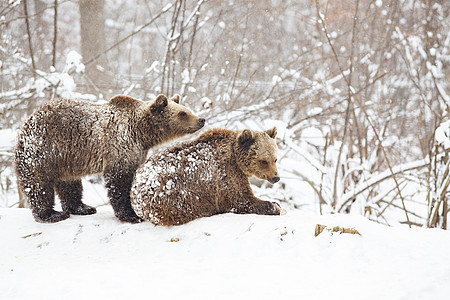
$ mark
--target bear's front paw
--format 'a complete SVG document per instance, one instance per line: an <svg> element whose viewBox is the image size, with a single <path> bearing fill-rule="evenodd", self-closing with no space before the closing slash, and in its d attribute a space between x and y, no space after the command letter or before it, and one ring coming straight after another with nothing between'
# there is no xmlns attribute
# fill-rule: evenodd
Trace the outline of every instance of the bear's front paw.
<svg viewBox="0 0 450 300"><path fill-rule="evenodd" d="M274 202L272 202L273 206L274 206L275 214L278 215L285 215L287 211L282 208L281 207L278 203Z"/></svg>

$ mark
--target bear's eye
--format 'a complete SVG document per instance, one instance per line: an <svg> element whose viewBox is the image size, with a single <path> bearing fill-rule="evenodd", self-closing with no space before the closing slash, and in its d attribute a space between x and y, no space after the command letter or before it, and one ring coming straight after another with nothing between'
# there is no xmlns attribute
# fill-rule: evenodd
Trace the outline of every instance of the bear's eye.
<svg viewBox="0 0 450 300"><path fill-rule="evenodd" d="M179 117L186 117L187 115L187 113L182 111L183 112L179 112L178 116L179 114Z"/></svg>
<svg viewBox="0 0 450 300"><path fill-rule="evenodd" d="M268 162L264 160L260 162L262 163L260 164L264 165L268 165Z"/></svg>
<svg viewBox="0 0 450 300"><path fill-rule="evenodd" d="M276 164L277 160L276 158L274 162L275 162Z"/></svg>

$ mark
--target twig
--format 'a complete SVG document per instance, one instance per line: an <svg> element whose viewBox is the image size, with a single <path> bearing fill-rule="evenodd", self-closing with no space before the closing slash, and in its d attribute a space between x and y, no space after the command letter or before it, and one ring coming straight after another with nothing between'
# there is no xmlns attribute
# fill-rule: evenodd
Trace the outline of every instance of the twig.
<svg viewBox="0 0 450 300"><path fill-rule="evenodd" d="M169 74L166 75L166 72L170 74L170 68L169 64L170 60L170 53L172 46L173 41L174 43L173 37L175 33L177 19L180 11L181 9L182 1L184 0L177 0L174 5L175 5L175 9L173 14L172 17L171 23L171 27L168 40L167 41L165 53L162 62L161 88L161 92L165 92L164 91L166 79L167 76L167 91L169 88Z"/></svg>
<svg viewBox="0 0 450 300"><path fill-rule="evenodd" d="M377 217L380 217L385 211L393 202L396 199L399 194L398 190L397 192L392 199L382 210L382 211L377 214ZM407 184L406 184L400 189L403 190L406 186ZM395 187L394 188L395 190Z"/></svg>
<svg viewBox="0 0 450 300"><path fill-rule="evenodd" d="M234 75L232 81L231 88L229 92L230 96L231 95L230 99L234 99L233 98L233 92L235 88L236 80L238 76L243 55L245 46L246 36L247 32L248 18L249 12L247 6L247 10L245 23L245 27L242 39L241 47ZM226 107L228 108L226 109L233 108L236 101L237 97L232 101L230 100L230 107Z"/></svg>
<svg viewBox="0 0 450 300"><path fill-rule="evenodd" d="M449 174L450 164L450 159L449 159L446 164L444 175L441 181L437 195L438 199L434 204L435 205L432 209L431 213L432 217L430 218L430 222L427 227L436 227L439 217L439 212L440 204L443 203L445 207L446 198L446 195L448 188L450 184L450 178ZM444 208L443 212L443 216L447 215L446 214L446 209Z"/></svg>
<svg viewBox="0 0 450 300"><path fill-rule="evenodd" d="M89 77L86 73L83 73L83 76L88 83L89 84L93 87L98 94L103 93L94 83Z"/></svg>
<svg viewBox="0 0 450 300"><path fill-rule="evenodd" d="M319 191L314 183L309 179L305 176L296 170L292 170L291 172L295 175L299 177L304 181L307 182L318 196L319 198L319 203L327 203L323 197L321 191L321 186Z"/></svg>
<svg viewBox="0 0 450 300"><path fill-rule="evenodd" d="M324 32L329 45L330 45L332 51L334 55L335 60L337 60L337 65L342 76L348 87L350 85L345 75L344 71L341 66L339 62L337 53L330 39L330 36L326 28L325 21L322 17L321 13L320 13L318 0L315 0L316 8L317 15L319 19L322 26L322 28Z"/></svg>
<svg viewBox="0 0 450 300"><path fill-rule="evenodd" d="M85 67L93 63L108 52L110 51L131 37L137 34L150 25L162 15L168 11L173 5L174 4L168 4L154 17L148 22L144 24L130 34L120 40L111 46L101 53L100 53L85 63Z"/></svg>
<svg viewBox="0 0 450 300"><path fill-rule="evenodd" d="M405 165L407 166L401 165L397 166L388 170L388 172L383 172L387 174L382 174L375 177L366 181L362 185L351 191L343 195L341 199L344 201L338 211L339 213L345 205L357 196L365 191L369 188L378 184L387 179L391 178L400 173L413 170L418 169L428 166L430 162L426 159L424 160L420 160L416 162Z"/></svg>
<svg viewBox="0 0 450 300"><path fill-rule="evenodd" d="M58 0L54 0L54 32L53 41L52 62L52 66L56 67L56 52L57 34L57 26L58 8Z"/></svg>
<svg viewBox="0 0 450 300"><path fill-rule="evenodd" d="M189 74L189 79L190 79L187 83L182 85L181 90L181 96L184 97L185 95L186 87L189 87L191 79L192 73L192 57L193 47L197 31L199 18L200 14L198 13L196 16L193 27L193 31L191 39L189 46L189 50L187 63L187 67Z"/></svg>
<svg viewBox="0 0 450 300"><path fill-rule="evenodd" d="M406 224L413 225L419 227L423 227L423 224L417 223L418 222L405 221L401 221L398 223L402 224Z"/></svg>
<svg viewBox="0 0 450 300"><path fill-rule="evenodd" d="M424 217L417 214L411 211L408 211L408 214L415 217L420 219L424 219ZM390 205L398 209L403 209L403 207L395 204L393 203ZM385 203L387 204L388 202L384 200L380 200L381 203ZM412 221L411 223L410 221L411 225L413 225Z"/></svg>
<svg viewBox="0 0 450 300"><path fill-rule="evenodd" d="M329 133L327 133L325 137L325 143L323 159L323 164L324 168L326 164L328 145L329 145L329 140L332 138L329 138ZM322 192L323 194L323 182L325 174L323 173L321 173L321 178L319 186L319 199L323 199ZM322 214L322 204L326 204L326 202L319 201L319 209L321 216Z"/></svg>
<svg viewBox="0 0 450 300"><path fill-rule="evenodd" d="M200 14L197 14L196 17L194 24L192 36L189 50L188 61L188 68L190 72L192 65L192 56L193 46L197 31L198 26L198 22Z"/></svg>
<svg viewBox="0 0 450 300"><path fill-rule="evenodd" d="M375 196L372 200L373 203L379 205L377 206L381 207L380 202L392 192L397 189L396 188L394 185L394 187ZM401 185L407 181L406 179L400 183Z"/></svg>
<svg viewBox="0 0 450 300"><path fill-rule="evenodd" d="M46 10L53 9L54 7L53 5L49 5L39 11L35 12L32 14L28 14L28 19L29 18L31 19L39 15L43 14ZM27 17L22 15L20 15L8 21L11 23L22 19L26 19ZM0 15L5 15L10 14L8 13L16 7L14 6L12 6L10 10L6 12L2 11L1 13L0 11ZM58 3L61 4L68 2L73 2L73 0L63 0Z"/></svg>
<svg viewBox="0 0 450 300"><path fill-rule="evenodd" d="M201 6L207 0L198 0L197 4L190 16L187 19L185 23L183 19L181 30L177 35L173 37L173 40L177 40L179 39L183 29L187 27L192 20L195 14L196 15L197 15L199 11Z"/></svg>
<svg viewBox="0 0 450 300"><path fill-rule="evenodd" d="M128 58L128 63L129 67L128 68L128 72L131 79L132 73L132 65L133 67L132 61L133 43L133 37L131 37L129 45ZM136 8L134 12L133 22L134 26L136 24L137 14L137 10Z"/></svg>
<svg viewBox="0 0 450 300"><path fill-rule="evenodd" d="M46 75L46 73L42 71L37 69L33 69L33 68L29 66L29 62L24 58L19 56L12 56L16 59L23 64L27 66L34 75L35 78L37 74L37 76L42 78L50 84L50 86L56 88L57 86L47 78L43 75ZM4 47L0 46L0 52L5 53L3 54L8 54L8 53Z"/></svg>
<svg viewBox="0 0 450 300"><path fill-rule="evenodd" d="M36 70L36 67L34 57L33 49L32 44L30 27L28 15L27 0L24 0L24 10L26 27L28 38L29 49L32 63L33 70Z"/></svg>

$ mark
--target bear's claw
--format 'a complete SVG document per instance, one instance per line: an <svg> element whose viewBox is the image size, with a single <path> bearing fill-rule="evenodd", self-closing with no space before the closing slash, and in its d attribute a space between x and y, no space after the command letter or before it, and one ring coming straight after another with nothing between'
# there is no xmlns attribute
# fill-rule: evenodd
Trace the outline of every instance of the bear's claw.
<svg viewBox="0 0 450 300"><path fill-rule="evenodd" d="M285 215L287 213L285 209L281 208L281 207L278 203L274 202L271 203L273 204L275 211L276 211L278 215Z"/></svg>

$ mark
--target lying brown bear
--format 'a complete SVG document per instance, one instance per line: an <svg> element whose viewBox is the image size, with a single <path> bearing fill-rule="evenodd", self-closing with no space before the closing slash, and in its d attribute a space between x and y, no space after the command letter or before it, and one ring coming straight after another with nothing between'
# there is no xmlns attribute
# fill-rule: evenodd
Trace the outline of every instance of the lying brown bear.
<svg viewBox="0 0 450 300"><path fill-rule="evenodd" d="M132 206L138 216L143 219L160 225L174 225L186 223L194 219L229 212L241 214L250 214L277 215L281 214L281 208L276 204L258 199L253 193L247 178L253 175L273 183L280 181L276 166L277 156L277 147L274 139L276 135L276 127L269 130L260 132L248 130L238 131L233 131L222 129L213 129L206 132L195 140L165 150L153 156L137 170L132 187L130 195Z"/></svg>

